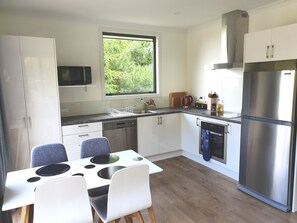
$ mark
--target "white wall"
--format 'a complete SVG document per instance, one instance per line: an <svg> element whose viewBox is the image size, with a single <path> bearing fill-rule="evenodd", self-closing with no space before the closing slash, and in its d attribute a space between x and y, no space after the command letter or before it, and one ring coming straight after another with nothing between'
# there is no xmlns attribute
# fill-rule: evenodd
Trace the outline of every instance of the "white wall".
<svg viewBox="0 0 297 223"><path fill-rule="evenodd" d="M101 84L99 53L99 27L106 24L99 24L87 22L70 21L65 19L42 17L37 17L26 15L21 15L1 12L0 15L0 34L51 37L56 38L57 60L58 65L88 65L92 67L92 73L93 83L91 87L86 88L60 88L60 99L62 110L62 116L74 115L81 112L85 114L100 112L101 107L106 105L106 101L101 94ZM130 24L113 24L122 28L127 25L127 29L132 30L156 32L160 35L160 67L159 71L160 87L160 91L158 97L161 97L159 104L168 105L164 98L168 98L169 93L175 91L186 91L186 33L182 30L169 29L143 26L137 27ZM84 106L84 108L79 107Z"/></svg>
<svg viewBox="0 0 297 223"><path fill-rule="evenodd" d="M216 91L223 100L225 110L239 112L241 111L242 95L242 85L243 80L242 69L222 70L206 70L204 65L207 65L220 62L220 39L221 19L219 19L188 30L187 35L187 87L190 93L198 97L207 95L209 91ZM249 32L253 32L256 31L293 23L297 23L297 0L291 0L259 8L255 10L249 11Z"/></svg>
<svg viewBox="0 0 297 223"><path fill-rule="evenodd" d="M168 93L175 91L187 91L195 97L206 96L209 91L216 91L223 100L225 110L241 112L242 82L242 69L232 70L218 70L214 71L204 69L205 65L220 62L220 36L221 20L219 19L197 27L192 28L187 31L141 26L134 26L131 24L114 24L114 26L119 26L133 29L156 32L160 33L161 40L160 59L160 97L156 98L157 102L162 106L168 105ZM89 114L99 112L104 112L103 108L107 106L113 106L118 103L135 103L132 99L107 101L103 99L101 93L101 82L99 60L99 45L98 41L99 29L100 24L65 20L65 19L29 16L0 12L0 34L26 35L52 37L56 38L58 65L88 65L92 66L94 84L85 91L85 88L64 88L60 89L61 108L62 116L66 116L78 114ZM286 1L249 11L249 28L250 32L293 23L297 23L297 0Z"/></svg>

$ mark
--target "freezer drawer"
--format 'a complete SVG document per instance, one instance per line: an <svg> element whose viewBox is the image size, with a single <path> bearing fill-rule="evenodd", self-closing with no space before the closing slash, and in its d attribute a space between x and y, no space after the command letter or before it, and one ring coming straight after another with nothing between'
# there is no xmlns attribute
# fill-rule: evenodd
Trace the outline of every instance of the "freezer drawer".
<svg viewBox="0 0 297 223"><path fill-rule="evenodd" d="M243 119L242 122L240 168L239 184L244 186L249 189L256 192L261 195L285 206L291 206L291 198L292 156L292 134L293 128L289 125L283 125L255 120Z"/></svg>

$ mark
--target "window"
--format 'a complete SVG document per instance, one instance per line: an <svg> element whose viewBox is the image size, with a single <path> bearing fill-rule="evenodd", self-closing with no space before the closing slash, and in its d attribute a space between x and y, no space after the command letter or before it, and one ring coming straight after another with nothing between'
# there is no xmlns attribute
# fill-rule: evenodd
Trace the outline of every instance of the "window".
<svg viewBox="0 0 297 223"><path fill-rule="evenodd" d="M103 63L105 94L107 96L125 95L146 94L157 93L156 86L156 36L149 36L113 33L109 32L102 32L103 56Z"/></svg>

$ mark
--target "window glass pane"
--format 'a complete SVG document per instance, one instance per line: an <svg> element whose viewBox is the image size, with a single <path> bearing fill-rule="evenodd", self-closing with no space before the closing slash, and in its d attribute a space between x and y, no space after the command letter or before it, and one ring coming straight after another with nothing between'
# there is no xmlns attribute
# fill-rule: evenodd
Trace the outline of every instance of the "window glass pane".
<svg viewBox="0 0 297 223"><path fill-rule="evenodd" d="M105 93L107 95L139 94L156 93L156 75L155 60L156 38L149 36L143 36L112 33L103 33L104 67Z"/></svg>

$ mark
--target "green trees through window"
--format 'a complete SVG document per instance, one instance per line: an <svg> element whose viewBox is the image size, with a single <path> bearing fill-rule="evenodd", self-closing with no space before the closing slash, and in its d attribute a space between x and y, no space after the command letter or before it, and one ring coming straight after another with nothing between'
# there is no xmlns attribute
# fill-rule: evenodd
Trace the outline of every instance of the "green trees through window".
<svg viewBox="0 0 297 223"><path fill-rule="evenodd" d="M105 90L106 95L140 94L151 93L156 93L156 38L151 36L143 36L112 33L103 33L104 68Z"/></svg>

